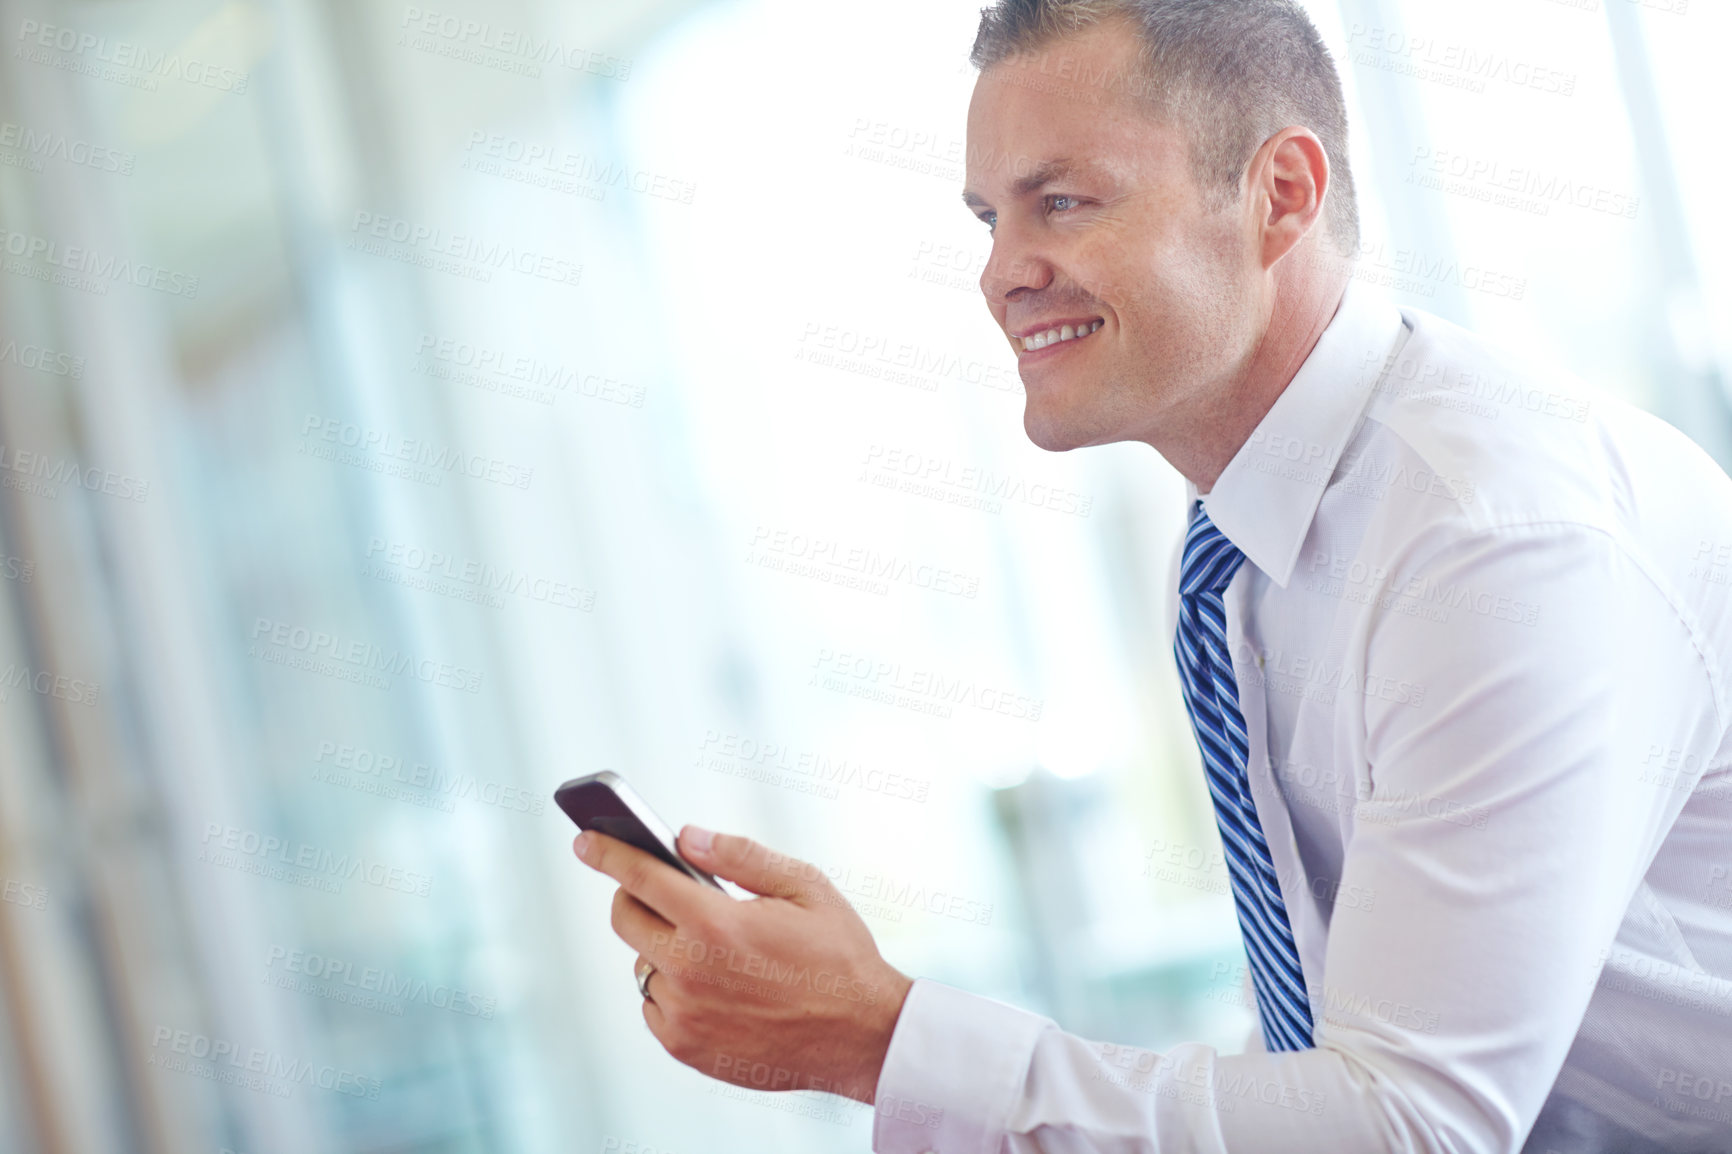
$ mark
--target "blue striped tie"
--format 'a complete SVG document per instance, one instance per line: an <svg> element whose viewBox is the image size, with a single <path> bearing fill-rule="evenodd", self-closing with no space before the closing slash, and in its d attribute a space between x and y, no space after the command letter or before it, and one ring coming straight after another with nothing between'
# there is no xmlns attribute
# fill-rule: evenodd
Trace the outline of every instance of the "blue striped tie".
<svg viewBox="0 0 1732 1154"><path fill-rule="evenodd" d="M1312 1048L1312 1019L1295 943L1267 843L1256 813L1247 775L1248 743L1227 643L1222 593L1246 558L1213 524L1199 501L1185 541L1180 580L1180 615L1175 650L1187 707L1194 725L1223 843L1232 889L1246 947L1266 1046L1271 1052Z"/></svg>

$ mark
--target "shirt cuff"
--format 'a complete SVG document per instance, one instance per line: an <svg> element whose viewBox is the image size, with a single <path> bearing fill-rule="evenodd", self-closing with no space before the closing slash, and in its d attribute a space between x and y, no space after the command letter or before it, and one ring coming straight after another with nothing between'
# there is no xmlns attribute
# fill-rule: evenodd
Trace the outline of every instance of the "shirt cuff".
<svg viewBox="0 0 1732 1154"><path fill-rule="evenodd" d="M1012 1108L1021 1097L1038 1036L1056 1023L1045 1017L926 979L915 979L901 1011L876 1088L873 1150L880 1154L997 1154Z"/></svg>

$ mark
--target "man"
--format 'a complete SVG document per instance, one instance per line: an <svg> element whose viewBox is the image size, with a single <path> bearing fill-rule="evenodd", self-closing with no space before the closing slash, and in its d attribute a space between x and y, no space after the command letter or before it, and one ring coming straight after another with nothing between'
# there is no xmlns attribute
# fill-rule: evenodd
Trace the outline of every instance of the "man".
<svg viewBox="0 0 1732 1154"><path fill-rule="evenodd" d="M1579 402L1553 374L1514 362L1447 322L1381 302L1349 277L1358 238L1339 80L1318 35L1292 0L1004 0L984 14L973 57L982 70L969 112L966 202L993 232L981 289L1020 361L1030 439L1050 451L1139 439L1185 474L1194 497L1178 582L1175 652L1221 828L1260 1029L1243 1055L1190 1044L1162 1054L1078 1039L1042 1017L894 971L823 876L747 841L686 828L681 852L766 898L735 903L606 838L580 837L580 857L620 881L613 926L639 952L646 1021L673 1056L747 1086L827 1089L877 1104L874 1149L899 1154L1007 1151L1732 1151L1732 753L1726 740L1732 701L1732 482L1680 433L1625 405Z"/></svg>

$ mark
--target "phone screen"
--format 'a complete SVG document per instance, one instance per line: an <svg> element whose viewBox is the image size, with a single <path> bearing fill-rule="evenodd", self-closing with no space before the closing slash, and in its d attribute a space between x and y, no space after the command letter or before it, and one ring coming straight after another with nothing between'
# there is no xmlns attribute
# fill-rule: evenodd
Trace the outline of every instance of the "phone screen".
<svg viewBox="0 0 1732 1154"><path fill-rule="evenodd" d="M634 817L597 816L589 819L587 828L617 839L644 851L683 872L687 870L687 865L673 855Z"/></svg>
<svg viewBox="0 0 1732 1154"><path fill-rule="evenodd" d="M690 877L721 888L711 875L693 866L680 857L675 846L673 833L616 773L603 772L566 782L555 793L555 801L579 828L599 832L646 852Z"/></svg>

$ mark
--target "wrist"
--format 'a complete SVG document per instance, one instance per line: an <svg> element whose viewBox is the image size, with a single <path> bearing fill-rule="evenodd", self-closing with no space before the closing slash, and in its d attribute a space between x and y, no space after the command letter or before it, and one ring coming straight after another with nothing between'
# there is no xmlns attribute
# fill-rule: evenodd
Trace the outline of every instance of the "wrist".
<svg viewBox="0 0 1732 1154"><path fill-rule="evenodd" d="M869 1105L874 1103L877 1085L900 1014L913 983L912 979L886 966L888 976L880 982L880 996L864 1008L861 1039L856 1050L860 1060L854 1075L843 1088L844 1095Z"/></svg>

